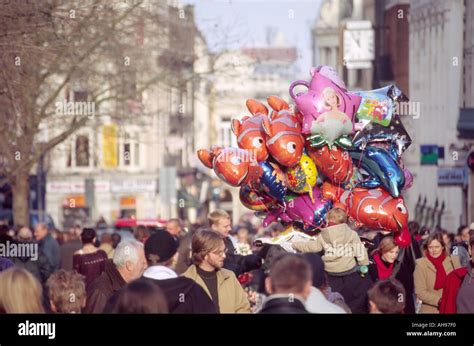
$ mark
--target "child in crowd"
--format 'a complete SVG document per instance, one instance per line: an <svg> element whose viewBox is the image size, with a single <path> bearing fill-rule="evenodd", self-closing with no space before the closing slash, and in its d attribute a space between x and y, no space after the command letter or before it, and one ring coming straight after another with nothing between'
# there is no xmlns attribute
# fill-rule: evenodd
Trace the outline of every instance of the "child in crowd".
<svg viewBox="0 0 474 346"><path fill-rule="evenodd" d="M367 252L357 233L350 228L347 224L347 214L342 208L334 208L328 212L327 219L327 227L322 229L320 235L314 240L302 242L296 242L292 245L295 250L301 252L324 252L322 256L326 271L328 275L329 284L333 291L340 292L353 313L367 313L368 302L367 299L367 292L371 285L371 279L367 276L363 275L364 271L359 269L366 269L369 261Z"/></svg>

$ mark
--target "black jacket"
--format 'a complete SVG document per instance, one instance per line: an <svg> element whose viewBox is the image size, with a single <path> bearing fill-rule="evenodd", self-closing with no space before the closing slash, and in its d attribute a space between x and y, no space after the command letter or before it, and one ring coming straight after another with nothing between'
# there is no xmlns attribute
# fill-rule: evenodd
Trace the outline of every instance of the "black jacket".
<svg viewBox="0 0 474 346"><path fill-rule="evenodd" d="M224 261L224 268L233 271L237 277L241 274L247 272L260 268L262 264L262 258L259 256L254 254L245 256L239 255L235 253L235 248L230 238L226 237L224 240L226 248L226 257Z"/></svg>
<svg viewBox="0 0 474 346"><path fill-rule="evenodd" d="M408 314L415 314L414 289L414 282L413 275L415 267L416 261L415 254L410 250L410 247L405 248L401 248L397 260L394 265L394 271L396 271L395 275L391 275L397 280L404 286L407 299L406 298L405 313ZM379 281L377 267L372 257L369 265L369 274L373 282Z"/></svg>
<svg viewBox="0 0 474 346"><path fill-rule="evenodd" d="M267 298L258 314L304 314L308 313L302 301L295 297L294 296L292 300L290 296L277 296L271 296Z"/></svg>
<svg viewBox="0 0 474 346"><path fill-rule="evenodd" d="M87 295L86 306L84 310L85 313L103 313L108 300L116 292L126 285L126 283L111 260L108 260L102 273L97 279L93 281L87 289Z"/></svg>
<svg viewBox="0 0 474 346"><path fill-rule="evenodd" d="M214 304L205 291L194 281L186 277L180 277L162 280L157 280L143 277L143 279L148 280L159 286L166 298L168 305L169 313L175 314L186 313L192 314L197 313L218 313Z"/></svg>
<svg viewBox="0 0 474 346"><path fill-rule="evenodd" d="M37 258L32 258L32 256L18 257L13 257L9 259L17 266L21 267L27 270L35 276L43 285L52 273L53 273L54 269L43 252L38 248ZM35 242L14 242L19 245L23 244L26 246L35 245Z"/></svg>

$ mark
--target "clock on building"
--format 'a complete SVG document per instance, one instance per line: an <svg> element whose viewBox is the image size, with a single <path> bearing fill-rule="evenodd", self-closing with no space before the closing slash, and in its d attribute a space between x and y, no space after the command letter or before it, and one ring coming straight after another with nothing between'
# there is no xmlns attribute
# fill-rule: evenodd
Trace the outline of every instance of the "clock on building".
<svg viewBox="0 0 474 346"><path fill-rule="evenodd" d="M349 21L346 25L343 35L343 48L344 54L343 58L348 69L363 69L371 67L371 62L374 58L374 32L370 21Z"/></svg>

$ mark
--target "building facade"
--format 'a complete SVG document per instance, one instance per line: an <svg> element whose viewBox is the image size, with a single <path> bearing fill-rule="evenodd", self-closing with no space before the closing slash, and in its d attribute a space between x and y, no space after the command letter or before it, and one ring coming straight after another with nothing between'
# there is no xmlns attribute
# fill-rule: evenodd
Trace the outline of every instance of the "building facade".
<svg viewBox="0 0 474 346"><path fill-rule="evenodd" d="M139 51L146 52L148 68L124 79L127 88L135 90L140 83L147 80L150 73L162 76L161 80L137 95L122 102L106 103L100 114L51 151L47 159L46 209L59 227L68 227L74 224L92 224L102 218L110 225L118 218L157 218L166 219L179 216L188 217L188 209L195 207L193 201L179 193L183 185L195 192L197 183L188 179L189 172L194 177L196 164L194 154L197 146L210 144L203 129L209 126L209 88L205 79L209 55L205 41L195 26L193 6L183 6L178 1L151 5L151 10L161 11L167 19L163 29L165 34L158 37L144 37L139 44ZM76 83L72 82L63 98L75 102L87 100L87 90ZM53 133L56 127L50 126Z"/></svg>
<svg viewBox="0 0 474 346"><path fill-rule="evenodd" d="M416 214L417 202L421 200L425 214L420 222L433 227L433 222L428 220L434 214L440 211L444 202L444 208L441 219L441 227L453 231L464 221L465 184L459 179L443 179L445 173L454 178L465 163L460 155L463 144L459 142L456 127L462 93L463 65L464 1L460 0L437 1L413 0L410 4L409 31L409 83L410 101L417 103L420 107L419 117L412 117L410 133L412 133L413 143L404 155L406 165L412 172L415 178L413 187L406 194L406 200L412 215Z"/></svg>

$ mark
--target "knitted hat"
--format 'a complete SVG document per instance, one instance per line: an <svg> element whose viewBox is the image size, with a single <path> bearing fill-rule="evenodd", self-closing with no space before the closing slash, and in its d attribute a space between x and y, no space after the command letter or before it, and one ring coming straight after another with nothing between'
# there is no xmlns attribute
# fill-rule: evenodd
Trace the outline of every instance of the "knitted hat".
<svg viewBox="0 0 474 346"><path fill-rule="evenodd" d="M178 244L171 234L166 231L162 230L158 230L148 238L145 243L144 248L145 254L147 258L151 255L159 256L157 262L164 262L168 260L174 256L178 248Z"/></svg>

